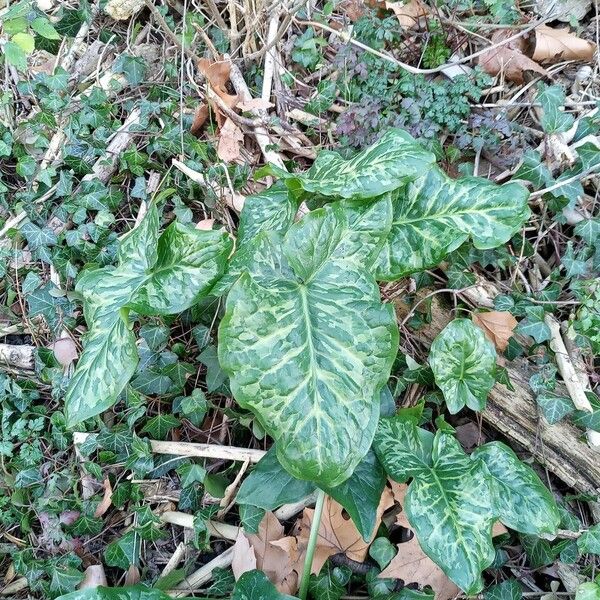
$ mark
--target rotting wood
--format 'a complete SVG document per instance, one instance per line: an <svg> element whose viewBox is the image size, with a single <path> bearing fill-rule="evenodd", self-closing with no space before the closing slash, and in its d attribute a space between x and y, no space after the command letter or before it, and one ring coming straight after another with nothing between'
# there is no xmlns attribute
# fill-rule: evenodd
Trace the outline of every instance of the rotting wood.
<svg viewBox="0 0 600 600"><path fill-rule="evenodd" d="M0 346L0 363L4 364L12 368L19 370L27 370L29 371L34 369L34 356L35 346L27 345L14 345L1 343Z"/></svg>

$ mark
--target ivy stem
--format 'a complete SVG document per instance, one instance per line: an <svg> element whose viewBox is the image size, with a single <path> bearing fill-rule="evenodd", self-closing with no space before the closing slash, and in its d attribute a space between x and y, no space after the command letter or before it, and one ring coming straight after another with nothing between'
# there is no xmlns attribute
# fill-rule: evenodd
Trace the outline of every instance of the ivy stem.
<svg viewBox="0 0 600 600"><path fill-rule="evenodd" d="M316 501L315 510L311 526L306 554L303 570L299 595L300 600L306 600L307 598L310 577L313 558L316 547L325 497L325 492L318 488L318 493Z"/></svg>

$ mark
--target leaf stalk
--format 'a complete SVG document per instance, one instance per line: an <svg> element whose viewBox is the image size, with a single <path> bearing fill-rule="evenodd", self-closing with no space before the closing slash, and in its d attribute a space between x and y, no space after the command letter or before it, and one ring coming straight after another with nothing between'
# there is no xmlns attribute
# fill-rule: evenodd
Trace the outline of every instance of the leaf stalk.
<svg viewBox="0 0 600 600"><path fill-rule="evenodd" d="M316 501L315 510L311 526L306 554L303 570L299 594L300 600L305 600L307 599L311 570L314 554L316 547L325 498L325 492L319 488Z"/></svg>

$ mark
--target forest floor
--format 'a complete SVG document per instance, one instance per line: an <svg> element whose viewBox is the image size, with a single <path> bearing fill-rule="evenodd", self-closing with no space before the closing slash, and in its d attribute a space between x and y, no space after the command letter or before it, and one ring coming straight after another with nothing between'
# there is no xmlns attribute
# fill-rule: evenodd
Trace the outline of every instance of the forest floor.
<svg viewBox="0 0 600 600"><path fill-rule="evenodd" d="M391 128L404 129L432 154L450 178L480 177L499 184L518 180L529 192L530 219L507 241L492 248L465 239L433 267L380 286L382 300L395 306L401 346L385 391L396 407L415 406L424 399L425 428L444 413L466 453L493 439L507 443L550 489L561 511L560 536L537 537L502 528L494 535L495 560L484 572L484 597L511 600L526 597L600 599L600 585L580 588L597 576L600 557L600 401L600 70L597 58L600 29L598 3L591 0L410 0L404 3L379 0L217 0L0 1L0 597L57 598L81 587L145 585L174 597L228 598L242 572L261 568L282 593L296 595L300 576L298 546L308 535L315 495L298 494L292 483L265 482L264 495L282 500L273 512L235 500L241 484L272 443L254 414L236 404L218 358L217 331L224 303L210 295L177 316L136 316L132 320L139 362L114 406L73 427L65 420L65 395L89 331L75 284L84 269L114 265L122 236L140 223L152 200L162 207L161 222L226 231L235 239L244 199L263 190L272 177L254 173L267 163L292 172L306 171L322 150L336 150L346 159L376 142ZM316 554L324 569L311 582L311 595L318 600L363 599L452 598L462 593L418 546L402 510L406 488L391 482L377 497L376 540L368 543L340 505L328 498ZM498 352L496 382L483 411L446 411L427 359L432 341L454 316L473 319ZM576 540L588 531L586 548Z"/></svg>

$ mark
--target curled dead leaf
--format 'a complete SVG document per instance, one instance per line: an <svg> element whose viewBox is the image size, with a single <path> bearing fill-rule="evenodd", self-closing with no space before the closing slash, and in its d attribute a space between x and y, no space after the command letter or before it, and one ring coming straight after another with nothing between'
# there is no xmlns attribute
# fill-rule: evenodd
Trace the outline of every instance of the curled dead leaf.
<svg viewBox="0 0 600 600"><path fill-rule="evenodd" d="M87 567L84 573L84 577L79 587L79 589L95 588L101 586L107 586L108 584L103 565L99 564L100 565L91 565Z"/></svg>
<svg viewBox="0 0 600 600"><path fill-rule="evenodd" d="M217 149L217 153L220 159L226 162L232 162L240 157L241 146L244 138L242 132L236 124L229 118L227 118L220 132L219 141Z"/></svg>
<svg viewBox="0 0 600 600"><path fill-rule="evenodd" d="M212 230L213 226L214 226L215 220L214 218L207 218L209 219L205 219L201 220L196 224L195 229L202 230Z"/></svg>
<svg viewBox="0 0 600 600"><path fill-rule="evenodd" d="M545 25L541 25L535 29L536 40L535 49L532 57L534 61L551 63L566 60L572 60L591 61L594 55L596 48L595 44L570 33L569 28L552 28Z"/></svg>
<svg viewBox="0 0 600 600"><path fill-rule="evenodd" d="M474 313L472 317L473 323L482 329L487 338L493 343L498 351L504 351L508 345L509 341L513 334L513 332L518 323L511 313L506 311L491 311L487 312Z"/></svg>
<svg viewBox="0 0 600 600"><path fill-rule="evenodd" d="M505 79L518 83L523 83L524 72L531 71L545 75L549 74L544 68L529 57L532 40L524 35L505 44L500 43L513 36L515 31L506 29L496 30L491 39L492 47L480 56L478 62L485 72L493 76L501 74Z"/></svg>
<svg viewBox="0 0 600 600"><path fill-rule="evenodd" d="M112 502L112 487L110 481L107 476L104 481L104 494L103 498L96 508L94 515L95 518L101 517L105 514L110 507Z"/></svg>
<svg viewBox="0 0 600 600"><path fill-rule="evenodd" d="M265 110L273 107L274 105L269 101L262 98L252 98L252 99L238 103L236 108L240 108L242 111L249 112L255 110Z"/></svg>
<svg viewBox="0 0 600 600"><path fill-rule="evenodd" d="M420 18L427 16L430 12L429 7L421 0L409 0L408 2L398 1L386 1L384 6L388 9L393 11L396 16L401 27L407 29L417 26Z"/></svg>

